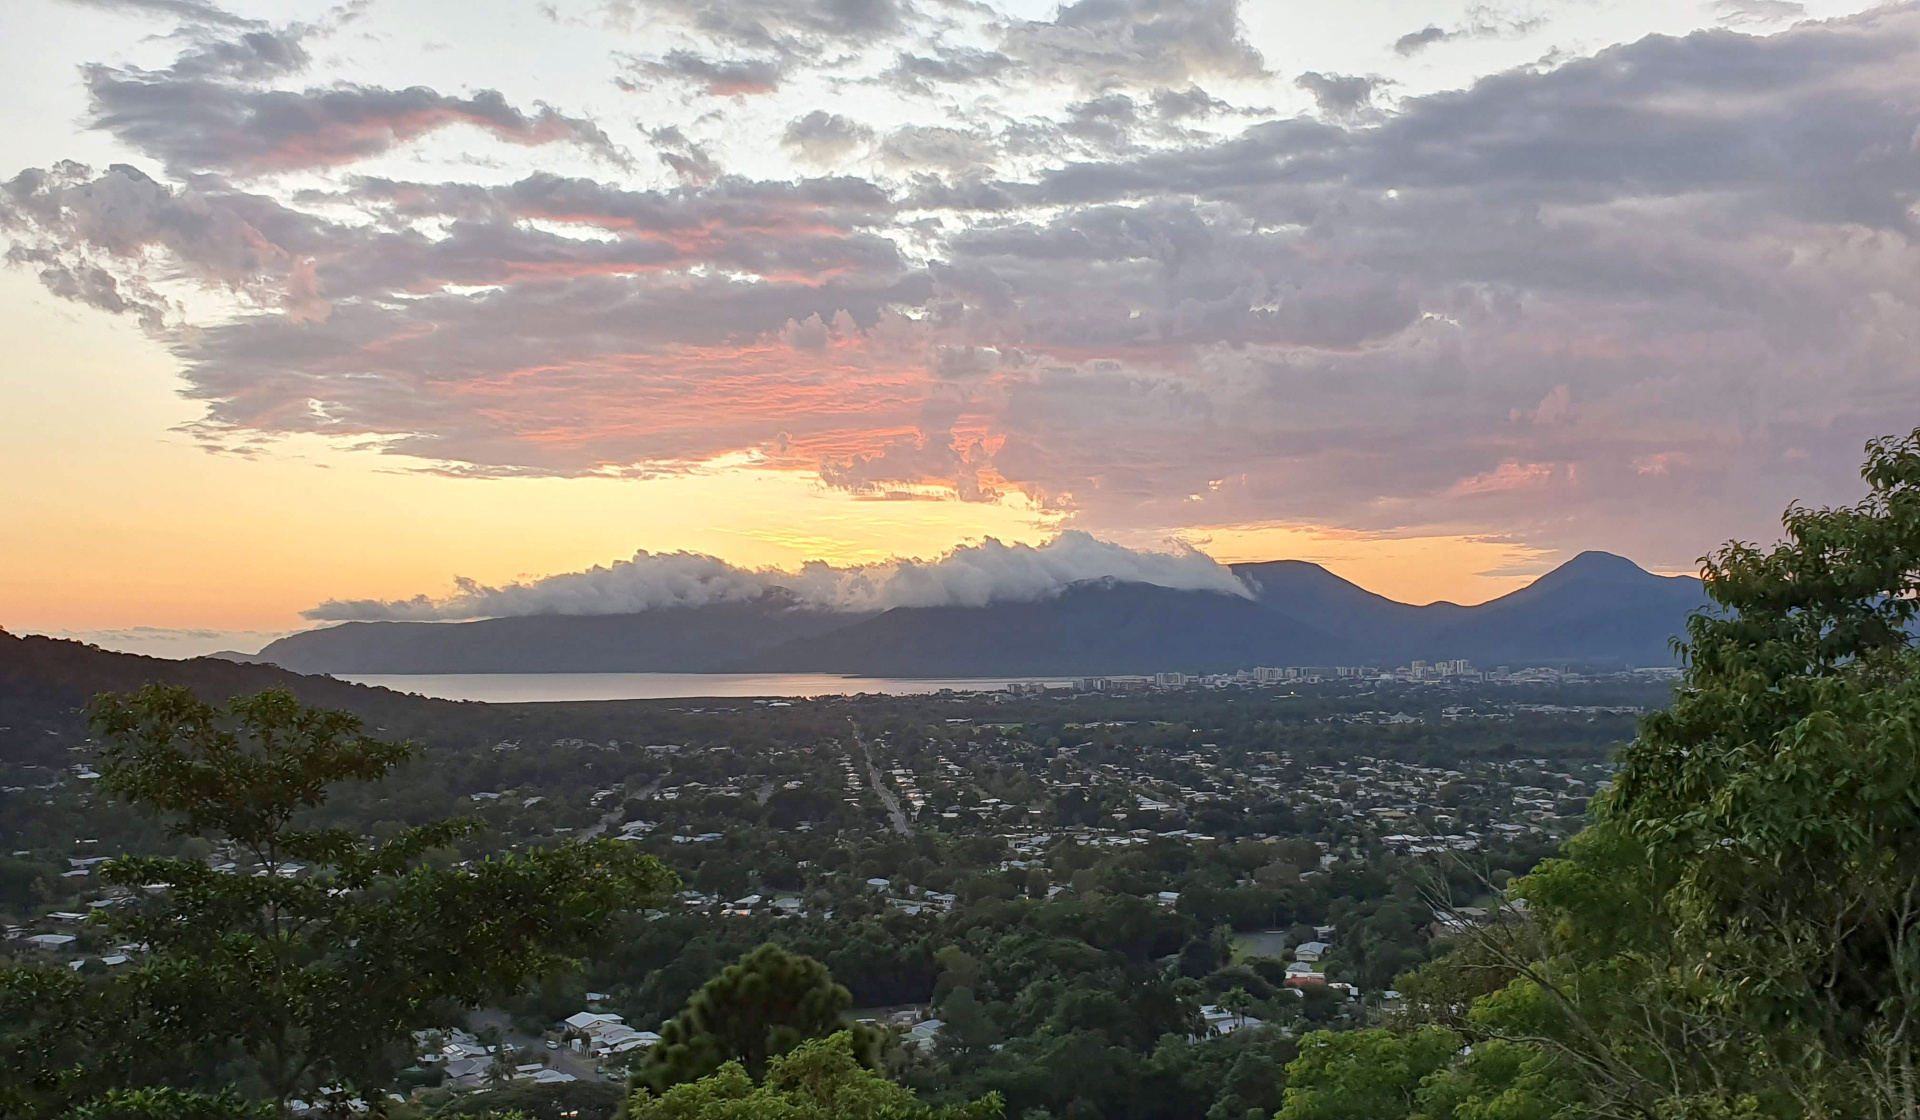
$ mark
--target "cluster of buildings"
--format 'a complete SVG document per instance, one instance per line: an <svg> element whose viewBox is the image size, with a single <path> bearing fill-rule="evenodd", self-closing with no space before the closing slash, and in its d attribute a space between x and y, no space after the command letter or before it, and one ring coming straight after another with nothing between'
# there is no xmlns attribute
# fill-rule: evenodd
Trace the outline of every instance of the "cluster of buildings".
<svg viewBox="0 0 1920 1120"><path fill-rule="evenodd" d="M1200 674L1172 671L1135 675L1086 676L1066 681L1023 680L1008 683L1004 691L1013 696L1027 696L1068 689L1077 693L1121 693L1201 687L1216 688L1322 683L1335 681L1470 684L1579 683L1604 679L1675 679L1681 671L1676 667L1651 667L1596 674L1546 666L1514 667L1502 665L1490 670L1476 669L1467 658L1432 660L1417 659L1398 667L1341 665L1329 666L1254 667L1225 672Z"/></svg>

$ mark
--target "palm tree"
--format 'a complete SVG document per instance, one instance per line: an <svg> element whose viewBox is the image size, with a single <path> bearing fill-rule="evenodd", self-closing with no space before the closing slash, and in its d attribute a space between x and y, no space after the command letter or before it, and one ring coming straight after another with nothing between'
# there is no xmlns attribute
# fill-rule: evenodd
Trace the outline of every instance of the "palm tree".
<svg viewBox="0 0 1920 1120"><path fill-rule="evenodd" d="M1219 1005L1225 1010L1234 1014L1236 1029L1244 1028L1247 1013L1253 1009L1255 1001L1248 991L1242 987L1236 986L1221 996Z"/></svg>

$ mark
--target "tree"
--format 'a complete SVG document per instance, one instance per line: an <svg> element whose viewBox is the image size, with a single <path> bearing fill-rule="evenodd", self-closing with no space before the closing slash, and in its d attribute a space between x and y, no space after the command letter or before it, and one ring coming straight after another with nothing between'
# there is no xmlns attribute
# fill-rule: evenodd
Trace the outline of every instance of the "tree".
<svg viewBox="0 0 1920 1120"><path fill-rule="evenodd" d="M527 1120L610 1120L619 1109L626 1094L620 1086L598 1081L576 1081L554 1084L520 1083L472 1092L459 1093L429 1112L433 1120L462 1120L520 1115Z"/></svg>
<svg viewBox="0 0 1920 1120"><path fill-rule="evenodd" d="M1514 1078L1538 1075L1578 1083L1584 1116L1920 1118L1920 664L1912 636L1920 608L1920 432L1870 443L1863 473L1870 495L1854 507L1786 510L1784 542L1767 551L1735 542L1702 562L1712 608L1688 621L1685 674L1670 710L1645 716L1612 789L1592 801L1593 825L1509 891L1531 904L1532 920L1496 924L1463 950L1503 984L1476 999L1464 1028L1484 1039L1512 1042Z"/></svg>
<svg viewBox="0 0 1920 1120"><path fill-rule="evenodd" d="M61 1113L110 1090L252 1086L280 1112L295 1094L313 1098L325 1087L371 1097L412 1059L410 1031L445 1024L458 1009L500 999L596 943L616 913L646 904L675 885L665 868L616 844L568 844L443 871L423 857L478 832L476 823L451 819L406 830L385 843L370 844L343 830L299 827L338 781L378 781L411 755L412 746L367 737L354 715L304 707L285 690L237 698L223 708L200 702L186 689L155 686L129 697L101 696L88 711L101 748L101 788L164 817L175 836L199 835L234 848L251 873L222 874L195 860L123 858L105 864L95 875L143 901L103 919L107 936L148 948L136 961L92 982L61 969L28 967L0 970L0 1114L27 1117Z"/></svg>
<svg viewBox="0 0 1920 1120"><path fill-rule="evenodd" d="M843 1029L842 1017L852 1002L847 989L834 982L825 966L810 957L790 953L769 942L752 951L708 981L677 1016L661 1028L661 1039L635 1068L634 1082L660 1094L674 1085L706 1077L728 1062L737 1062L752 1078L762 1075L770 1058L787 1052L806 1039L825 1037ZM864 1055L874 1040L862 1036Z"/></svg>
<svg viewBox="0 0 1920 1120"><path fill-rule="evenodd" d="M1252 1010L1255 1001L1252 995L1243 987L1235 986L1220 996L1219 1007L1235 1016L1236 1028L1244 1027L1247 1014Z"/></svg>
<svg viewBox="0 0 1920 1120"><path fill-rule="evenodd" d="M1001 1035L991 1016L970 988L962 987L950 992L939 1007L943 1024L937 1037L938 1047L943 1054L966 1055L984 1051L1001 1040Z"/></svg>
<svg viewBox="0 0 1920 1120"><path fill-rule="evenodd" d="M998 1120L1004 1113L997 1093L967 1103L936 1108L921 1104L912 1092L867 1069L857 1054L853 1034L846 1031L802 1042L789 1053L770 1059L762 1085L737 1061L728 1061L709 1075L673 1086L658 1094L644 1087L635 1090L627 1105L628 1120Z"/></svg>
<svg viewBox="0 0 1920 1120"><path fill-rule="evenodd" d="M1461 1044L1457 1036L1440 1028L1423 1027L1405 1036L1378 1029L1340 1032L1314 1031L1300 1038L1298 1057L1288 1065L1284 1103L1275 1120L1405 1120L1413 1114L1422 1082L1428 1075L1445 1068Z"/></svg>

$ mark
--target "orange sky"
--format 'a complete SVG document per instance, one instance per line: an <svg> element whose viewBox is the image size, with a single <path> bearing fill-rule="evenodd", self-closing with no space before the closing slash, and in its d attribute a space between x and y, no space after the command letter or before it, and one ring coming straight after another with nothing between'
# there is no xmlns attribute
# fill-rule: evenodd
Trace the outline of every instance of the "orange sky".
<svg viewBox="0 0 1920 1120"><path fill-rule="evenodd" d="M1018 497L996 503L862 500L824 487L807 475L722 463L697 474L657 479L459 479L421 472L413 460L333 447L317 439L287 438L252 458L208 454L175 427L198 417L198 405L177 398L173 362L130 323L56 301L20 271L0 271L0 336L10 340L11 358L0 370L0 472L0 626L18 630L142 626L277 630L302 626L297 612L326 598L396 598L444 591L455 574L493 583L572 570L649 550L707 552L739 564L793 566L806 559L867 562L893 554L928 556L980 535L1037 543L1055 523ZM1173 528L1223 561L1293 557L1315 560L1372 589L1406 600L1483 601L1525 581L1479 573L1542 559L1516 547L1457 538L1370 539L1302 527ZM1163 546L1168 533L1122 543Z"/></svg>

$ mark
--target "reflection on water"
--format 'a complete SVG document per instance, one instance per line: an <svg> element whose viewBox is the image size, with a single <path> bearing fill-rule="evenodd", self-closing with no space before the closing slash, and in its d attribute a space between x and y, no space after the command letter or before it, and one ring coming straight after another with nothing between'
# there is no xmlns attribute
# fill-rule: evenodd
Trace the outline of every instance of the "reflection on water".
<svg viewBox="0 0 1920 1120"><path fill-rule="evenodd" d="M714 697L804 697L837 694L875 693L899 695L926 694L949 688L958 691L996 691L1015 681L1063 684L1068 682L1041 678L957 678L935 679L853 677L820 674L576 673L546 674L437 674L337 675L343 680L444 699L508 703Z"/></svg>

